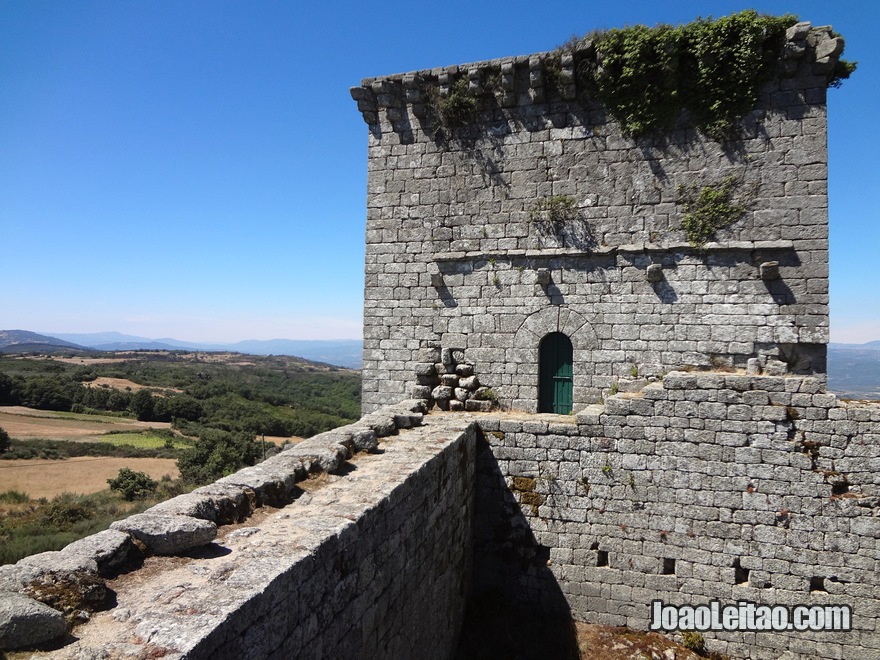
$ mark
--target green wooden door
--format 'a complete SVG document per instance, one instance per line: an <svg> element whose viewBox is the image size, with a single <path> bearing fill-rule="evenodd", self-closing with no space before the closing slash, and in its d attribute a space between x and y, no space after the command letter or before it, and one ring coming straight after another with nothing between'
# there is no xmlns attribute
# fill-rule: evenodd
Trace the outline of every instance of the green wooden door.
<svg viewBox="0 0 880 660"><path fill-rule="evenodd" d="M573 350L571 342L565 334L556 332L546 335L541 341L539 348L539 412L549 412L563 414L571 414L573 403Z"/></svg>

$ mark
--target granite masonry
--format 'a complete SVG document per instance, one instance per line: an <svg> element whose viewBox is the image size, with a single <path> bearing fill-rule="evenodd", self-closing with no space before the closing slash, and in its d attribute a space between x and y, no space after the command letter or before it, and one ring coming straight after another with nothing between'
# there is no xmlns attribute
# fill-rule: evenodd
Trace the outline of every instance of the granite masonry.
<svg viewBox="0 0 880 660"><path fill-rule="evenodd" d="M841 402L825 391L828 297L826 91L844 44L829 28L800 23L789 29L776 72L732 143L718 144L683 122L663 136L631 139L578 81L578 66L589 53L562 51L367 79L351 92L369 128L363 398L365 411L413 395L444 408L484 410L493 402L506 412L473 416L484 434L477 464L474 594L499 592L528 611L556 611L578 620L648 628L652 599L672 603L848 604L854 608L853 632L708 632L709 648L745 658L880 658L880 546L880 432L880 405ZM696 190L727 188L743 215L702 244L684 231L683 220ZM481 394L437 389L437 378L454 389L458 375L450 353L480 376ZM448 122L443 104L456 97L471 99L466 121Z"/></svg>
<svg viewBox="0 0 880 660"><path fill-rule="evenodd" d="M646 629L653 599L675 604L851 605L852 631L717 631L704 633L709 649L738 658L880 658L880 404L841 401L825 391L825 350L828 338L826 91L844 44L829 28L800 23L789 28L775 78L765 86L757 107L742 120L740 139L722 146L684 124L660 138L630 139L578 82L583 52L546 53L372 79L351 90L369 129L363 418L189 494L175 498L66 548L0 568L0 647L40 647L33 657L350 658L454 657L467 599L494 593L523 612ZM682 230L688 191L729 190L742 216L702 245ZM467 121L439 120L438 108L455 95L466 95Z"/></svg>
<svg viewBox="0 0 880 660"><path fill-rule="evenodd" d="M740 142L724 145L706 139L686 125L660 138L628 139L598 103L574 84L577 53L562 57L557 77L569 83L550 86L549 53L364 80L352 93L369 127L363 394L365 411L408 397L424 385L423 365L436 361L436 348L460 349L501 403L522 411L538 411L539 341L549 333L562 332L572 341L574 356L573 408L596 402L632 369L652 378L682 366L746 366L751 359L769 360L775 370L824 375L828 324L826 86L844 42L829 30L801 23L791 29L778 77L765 88L757 108L744 118ZM683 188L716 186L734 180L737 200L747 208L744 216L700 249L690 245L682 228ZM457 128L440 127L431 100L454 94L462 78L481 108L471 123Z"/></svg>
<svg viewBox="0 0 880 660"><path fill-rule="evenodd" d="M294 448L188 495L181 495L58 552L43 553L0 568L0 649L38 648L24 657L82 658L279 658L449 658L455 649L469 589L472 558L476 424L467 419L437 419L423 426L422 402L408 402L365 417L355 424L313 437ZM355 447L355 437L367 443ZM73 624L73 636L63 634Z"/></svg>

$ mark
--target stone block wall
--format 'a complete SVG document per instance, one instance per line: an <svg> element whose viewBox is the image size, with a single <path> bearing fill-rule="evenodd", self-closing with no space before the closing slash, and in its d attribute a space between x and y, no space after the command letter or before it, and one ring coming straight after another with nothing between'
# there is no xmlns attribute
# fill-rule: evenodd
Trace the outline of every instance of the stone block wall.
<svg viewBox="0 0 880 660"><path fill-rule="evenodd" d="M503 404L528 412L537 410L538 341L551 331L567 333L574 345L574 409L596 401L634 367L642 375L658 376L680 365L746 365L749 359L769 360L793 373L824 374L828 324L826 86L843 42L826 29L801 24L789 31L790 42L776 79L766 85L757 108L742 120L742 141L722 146L685 125L661 138L629 139L588 92L572 84L559 91L548 83L546 53L365 80L351 91L369 127L363 401L365 412L412 395L421 348L459 348ZM747 213L700 250L690 245L682 228L682 186L717 186L730 176L737 180L737 196ZM431 117L432 94L448 95L459 78L466 78L482 104L473 122L457 129L439 129ZM549 221L549 209L562 198L573 203L563 224Z"/></svg>
<svg viewBox="0 0 880 660"><path fill-rule="evenodd" d="M570 610L577 620L648 629L652 599L675 605L746 601L772 605L850 605L853 609L853 632L705 633L710 648L738 658L879 658L880 650L880 405L841 401L823 392L821 380L810 377L756 377L739 374L674 372L638 393L618 394L570 419L563 416L483 416L479 422L486 439L479 457L475 538L475 590L498 589L528 605Z"/></svg>
<svg viewBox="0 0 880 660"><path fill-rule="evenodd" d="M471 580L476 426L468 420L453 418L423 426L419 406L409 402L368 415L354 424L312 438L261 463L127 519L118 527L71 544L65 550L25 558L16 565L0 567L0 651L54 644L54 650L28 653L31 658L151 657L200 659L335 658L451 658L462 624ZM374 453L352 452L355 437L365 442ZM70 623L78 624L64 639Z"/></svg>

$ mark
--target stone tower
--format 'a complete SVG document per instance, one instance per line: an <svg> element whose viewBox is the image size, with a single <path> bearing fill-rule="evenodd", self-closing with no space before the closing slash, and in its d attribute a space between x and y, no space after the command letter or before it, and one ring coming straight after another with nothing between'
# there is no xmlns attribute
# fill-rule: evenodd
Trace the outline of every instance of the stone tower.
<svg viewBox="0 0 880 660"><path fill-rule="evenodd" d="M829 29L801 23L787 29L772 79L763 86L757 106L742 118L734 141L711 140L682 118L670 132L631 138L597 99L579 72L596 57L589 41L572 49L367 79L351 92L369 128L363 399L364 412L413 395L426 399L462 361L491 392L457 391L461 407L480 408L475 398L495 398L504 406L525 411L573 412L615 390L621 378L657 379L673 368L739 368L751 373L824 375L828 330L828 258L826 92L844 45ZM714 193L740 211L729 225L702 239L686 232L686 216ZM570 376L552 381L558 363Z"/></svg>

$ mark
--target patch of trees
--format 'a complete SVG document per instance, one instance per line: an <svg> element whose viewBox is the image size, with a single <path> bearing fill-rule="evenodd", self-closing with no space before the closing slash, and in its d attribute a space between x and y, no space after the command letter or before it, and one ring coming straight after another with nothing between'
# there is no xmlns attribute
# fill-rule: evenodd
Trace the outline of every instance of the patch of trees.
<svg viewBox="0 0 880 660"><path fill-rule="evenodd" d="M5 451L0 451L0 460L35 459L35 458L56 460L82 456L103 456L121 458L177 458L180 454L180 450L169 446L158 448L145 448L122 444L115 444L107 442L72 442L65 440L33 439L22 440L18 439L10 441ZM169 438L174 436L169 430Z"/></svg>
<svg viewBox="0 0 880 660"><path fill-rule="evenodd" d="M148 354L124 362L81 366L50 360L26 360L0 357L0 405L19 405L47 410L128 415L142 421L170 422L185 434L196 436L206 429L217 429L225 432L307 437L353 421L360 415L360 376L357 372L323 369L295 359L275 356L244 356L236 363L209 362L179 354ZM180 393L142 389L135 392L92 384L98 376L124 378L148 388L176 388Z"/></svg>
<svg viewBox="0 0 880 660"><path fill-rule="evenodd" d="M234 472L243 467L254 465L261 454L252 434L240 432L229 432L212 429L205 429L194 446L185 450L177 462L181 478L185 482L198 485L207 484Z"/></svg>

